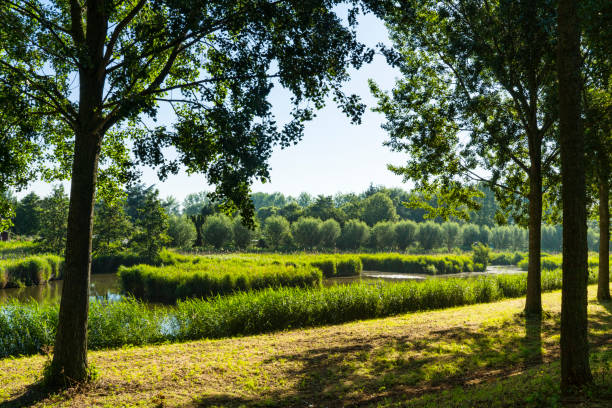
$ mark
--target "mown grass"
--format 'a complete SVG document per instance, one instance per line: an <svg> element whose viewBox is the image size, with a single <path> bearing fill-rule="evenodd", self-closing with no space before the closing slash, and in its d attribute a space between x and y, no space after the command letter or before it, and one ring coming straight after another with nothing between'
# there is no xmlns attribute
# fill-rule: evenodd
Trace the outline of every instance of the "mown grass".
<svg viewBox="0 0 612 408"><path fill-rule="evenodd" d="M175 307L153 308L134 300L119 302L93 302L90 307L89 346L93 349L150 344L168 341L183 341L207 338L218 338L270 332L294 328L311 327L395 315L403 313L493 301L509 297L523 296L526 292L526 274L488 276L466 279L428 280L424 282L382 283L360 283L320 288L283 288L246 292L205 300L193 300L179 301ZM47 305L11 303L0 308L0 346L0 357L35 353L52 345L57 317L58 305ZM559 289L561 285L561 271L542 273L542 290L547 291ZM595 275L590 275L590 283L597 281Z"/></svg>
<svg viewBox="0 0 612 408"><path fill-rule="evenodd" d="M412 407L608 407L612 394L612 338L612 303L599 304L595 300L596 288L589 288L589 338L591 345L591 363L597 385L580 395L564 400L559 391L559 362L560 292L543 294L543 304L546 312L542 320L526 320L521 314L525 300L519 299L390 317L311 329L294 330L265 335L91 352L89 358L100 374L95 383L78 389L54 393L36 385L48 356L39 356L0 360L0 406L89 407L93 406L186 407L220 406L323 407L349 406Z"/></svg>

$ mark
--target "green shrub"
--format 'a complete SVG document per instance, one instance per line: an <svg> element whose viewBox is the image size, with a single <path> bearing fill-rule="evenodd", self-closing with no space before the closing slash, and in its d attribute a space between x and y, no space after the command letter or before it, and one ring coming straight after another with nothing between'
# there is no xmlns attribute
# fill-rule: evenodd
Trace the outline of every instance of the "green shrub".
<svg viewBox="0 0 612 408"><path fill-rule="evenodd" d="M216 249L219 249L223 247L232 240L232 222L226 215L221 214L217 215L212 215L206 218L202 230L205 242L211 245Z"/></svg>
<svg viewBox="0 0 612 408"><path fill-rule="evenodd" d="M476 268L473 261L469 256L461 255L404 255L388 253L384 254L359 255L363 264L364 270L413 274L427 274L431 275L440 274L452 274L464 272L471 272L477 270L483 270L481 264L481 269Z"/></svg>
<svg viewBox="0 0 612 408"><path fill-rule="evenodd" d="M345 224L341 234L340 241L340 247L344 249L348 249L355 250L359 248L365 244L368 240L370 233L368 225L365 222L357 220L348 220Z"/></svg>
<svg viewBox="0 0 612 408"><path fill-rule="evenodd" d="M291 227L293 239L298 247L302 248L311 249L317 247L321 241L321 229L322 221L319 219L311 217L301 217Z"/></svg>

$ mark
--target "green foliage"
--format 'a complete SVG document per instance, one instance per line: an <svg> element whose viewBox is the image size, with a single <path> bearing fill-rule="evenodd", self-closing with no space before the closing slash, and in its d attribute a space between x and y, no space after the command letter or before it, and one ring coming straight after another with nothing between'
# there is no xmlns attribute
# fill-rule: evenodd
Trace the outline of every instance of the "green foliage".
<svg viewBox="0 0 612 408"><path fill-rule="evenodd" d="M322 222L319 218L303 217L292 225L292 235L294 240L298 247L302 248L311 249L317 247L321 241L321 230Z"/></svg>
<svg viewBox="0 0 612 408"><path fill-rule="evenodd" d="M159 253L164 244L168 243L170 240L167 234L168 224L168 217L159 199L157 190L147 193L142 206L137 209L137 217L134 223L136 228L132 241L132 247L136 253L149 259L156 259L159 255Z"/></svg>
<svg viewBox="0 0 612 408"><path fill-rule="evenodd" d="M447 248L449 252L454 248L459 241L461 237L461 229L458 223L452 222L446 222L441 225L442 231L442 242Z"/></svg>
<svg viewBox="0 0 612 408"><path fill-rule="evenodd" d="M216 249L220 249L227 244L232 241L232 221L228 216L221 214L220 214L207 217L202 228L203 235L205 242L211 245Z"/></svg>
<svg viewBox="0 0 612 408"><path fill-rule="evenodd" d="M418 225L412 221L400 221L394 225L395 231L396 241L399 248L403 251L408 247L416 242L418 229Z"/></svg>
<svg viewBox="0 0 612 408"><path fill-rule="evenodd" d="M15 217L13 221L14 225L14 232L19 235L30 236L35 236L39 234L40 228L41 199L33 192L25 196L17 205L15 211Z"/></svg>
<svg viewBox="0 0 612 408"><path fill-rule="evenodd" d="M362 219L370 226L372 226L379 222L386 221L396 221L397 217L395 206L389 196L381 192L378 192L367 198L363 205L363 212Z"/></svg>
<svg viewBox="0 0 612 408"><path fill-rule="evenodd" d="M341 233L341 229L340 225L336 220L332 219L328 219L321 224L320 229L321 242L321 246L325 248L335 248L337 242L340 237Z"/></svg>
<svg viewBox="0 0 612 408"><path fill-rule="evenodd" d="M476 268L480 270L486 270L490 260L489 256L490 250L487 246L479 242L472 245L473 255L473 261Z"/></svg>
<svg viewBox="0 0 612 408"><path fill-rule="evenodd" d="M194 225L188 217L184 215L170 215L168 219L168 229L167 233L170 238L170 245L174 247L182 248L186 249L191 248L196 238L196 230Z"/></svg>
<svg viewBox="0 0 612 408"><path fill-rule="evenodd" d="M389 249L395 246L396 238L394 224L391 222L385 221L376 223L371 230L371 236L375 247L380 250L385 249Z"/></svg>
<svg viewBox="0 0 612 408"><path fill-rule="evenodd" d="M430 221L423 223L419 224L417 236L420 243L423 248L428 251L438 247L442 244L443 235L442 234L442 229L439 224Z"/></svg>
<svg viewBox="0 0 612 408"><path fill-rule="evenodd" d="M293 223L303 216L304 212L302 208L297 202L292 202L281 208L278 212L278 215L282 216L287 219L291 223Z"/></svg>
<svg viewBox="0 0 612 408"><path fill-rule="evenodd" d="M53 188L51 195L43 199L40 204L40 239L43 249L55 253L60 254L64 251L67 232L67 228L69 205L69 200L62 185Z"/></svg>
<svg viewBox="0 0 612 408"><path fill-rule="evenodd" d="M256 232L243 224L241 217L235 217L232 223L232 230L234 242L237 248L242 249L246 249L250 246L252 241L256 234Z"/></svg>
<svg viewBox="0 0 612 408"><path fill-rule="evenodd" d="M276 249L285 244L291 239L290 225L288 221L284 218L280 216L272 216L267 218L265 223L264 230L264 236L267 244L272 248Z"/></svg>
<svg viewBox="0 0 612 408"><path fill-rule="evenodd" d="M473 244L480 241L480 231L479 227L473 224L466 224L462 229L461 234L462 242L462 246L465 250L471 248Z"/></svg>
<svg viewBox="0 0 612 408"><path fill-rule="evenodd" d="M370 230L368 226L365 222L357 220L348 220L345 224L341 234L340 243L340 247L346 249L350 249L355 250L359 248L364 245L368 241L370 234Z"/></svg>
<svg viewBox="0 0 612 408"><path fill-rule="evenodd" d="M123 201L117 201L113 203L108 203L104 201L100 201L95 209L94 227L93 236L93 252L97 255L117 253L125 250L131 237L132 225L127 216L124 210Z"/></svg>

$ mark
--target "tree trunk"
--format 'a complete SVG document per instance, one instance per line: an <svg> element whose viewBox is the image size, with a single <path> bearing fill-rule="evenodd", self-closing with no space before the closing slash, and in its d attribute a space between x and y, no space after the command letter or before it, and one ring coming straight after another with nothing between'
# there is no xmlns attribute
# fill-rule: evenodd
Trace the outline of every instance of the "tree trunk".
<svg viewBox="0 0 612 408"><path fill-rule="evenodd" d="M528 263L527 290L525 308L526 315L540 316L542 311L541 292L541 232L542 210L542 185L541 162L541 147L538 142L533 148L530 154L531 158L531 163L529 179L530 184L529 201L529 244Z"/></svg>
<svg viewBox="0 0 612 408"><path fill-rule="evenodd" d="M75 139L65 259L65 272L53 358L47 380L58 385L67 385L71 383L87 381L90 377L87 358L87 327L89 304L89 290L92 244L93 216L99 156L105 128L102 105L105 81L104 44L106 39L108 24L107 8L104 0L89 0L86 4L86 30L78 26L83 17L80 8L71 9L73 21L77 26L72 28L73 32L82 31L72 36L83 51L80 57L79 84L79 102L78 119L75 128Z"/></svg>
<svg viewBox="0 0 612 408"><path fill-rule="evenodd" d="M561 388L564 393L571 392L573 388L582 386L591 382L592 378L589 362L587 302L587 292L588 264L585 166L584 159L584 137L580 122L580 92L581 86L580 63L580 30L577 15L577 2L573 0L560 0L558 7L558 49L557 68L559 79L559 101L563 218L563 275L561 325Z"/></svg>
<svg viewBox="0 0 612 408"><path fill-rule="evenodd" d="M64 278L57 331L49 381L57 385L69 385L70 383L86 381L89 377L87 358L87 329L91 259L94 201L100 145L100 138L94 134L76 134L75 152L73 165L67 238L66 245Z"/></svg>
<svg viewBox="0 0 612 408"><path fill-rule="evenodd" d="M599 254L598 288L597 297L599 301L606 301L611 300L609 284L609 252L610 230L609 222L610 218L609 207L609 191L608 172L609 166L600 166L599 197L599 225L600 231Z"/></svg>

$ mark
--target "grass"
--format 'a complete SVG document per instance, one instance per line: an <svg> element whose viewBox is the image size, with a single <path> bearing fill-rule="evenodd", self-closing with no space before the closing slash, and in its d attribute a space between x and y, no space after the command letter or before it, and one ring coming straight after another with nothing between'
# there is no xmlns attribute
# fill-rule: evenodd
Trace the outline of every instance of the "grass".
<svg viewBox="0 0 612 408"><path fill-rule="evenodd" d="M159 343L166 341L182 341L263 333L289 329L335 324L362 319L382 317L423 310L437 309L469 304L495 301L503 298L523 296L526 292L526 274L484 276L468 279L427 280L423 282L383 283L361 283L320 288L283 288L246 292L205 300L179 301L175 307L153 308L134 300L107 303L98 301L90 303L89 340L90 349L96 349ZM10 303L0 309L0 357L35 353L52 345L58 310L58 304L47 305ZM542 290L549 291L561 288L561 271L542 273ZM596 276L590 275L591 284L596 281Z"/></svg>
<svg viewBox="0 0 612 408"><path fill-rule="evenodd" d="M42 406L49 407L160 407L247 406L302 407L306 406L455 407L609 407L612 396L612 303L600 304L595 301L596 288L592 285L589 289L589 338L591 345L591 364L598 386L570 399L562 399L559 390L559 350L560 292L543 294L543 303L546 313L541 321L527 320L520 315L525 300L518 299L355 322L339 325L253 336L91 352L89 358L100 374L97 382L79 389L53 393L36 385L48 356L37 356L0 360L0 407Z"/></svg>
<svg viewBox="0 0 612 408"><path fill-rule="evenodd" d="M269 288L292 287L319 287L322 283L322 271L312 266L258 265L241 265L229 261L221 264L200 262L160 267L141 265L119 268L118 277L124 291L132 294L137 298L156 302L173 303L180 299L185 299L190 297L205 298L233 293L237 291L245 291Z"/></svg>
<svg viewBox="0 0 612 408"><path fill-rule="evenodd" d="M62 274L62 266L63 260L58 255L41 255L29 256L22 258L17 258L0 260L0 289L8 287L18 287L42 284L52 279L60 279Z"/></svg>
<svg viewBox="0 0 612 408"><path fill-rule="evenodd" d="M387 272L434 275L439 274L454 274L464 272L483 271L485 267L481 264L474 264L471 256L463 255L405 255L388 253L370 255L366 254L359 255L364 269L369 270Z"/></svg>
<svg viewBox="0 0 612 408"><path fill-rule="evenodd" d="M541 266L542 270L551 270L560 269L562 266L562 254L556 254L554 255L543 253L541 259ZM590 252L588 258L588 268L597 268L599 264L599 255L594 252ZM522 270L528 271L528 258L526 257L517 264ZM612 256L610 259L612 260Z"/></svg>

